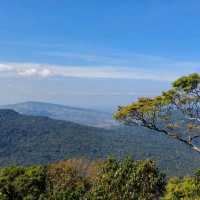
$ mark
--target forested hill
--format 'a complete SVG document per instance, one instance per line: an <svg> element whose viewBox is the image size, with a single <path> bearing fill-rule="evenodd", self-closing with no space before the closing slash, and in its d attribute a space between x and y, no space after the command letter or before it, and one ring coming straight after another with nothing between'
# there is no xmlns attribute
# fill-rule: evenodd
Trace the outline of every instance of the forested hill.
<svg viewBox="0 0 200 200"><path fill-rule="evenodd" d="M71 121L77 123L96 127L109 128L117 125L117 121L116 123L112 118L112 113L108 113L100 111L89 109L73 107L49 103L39 102L29 101L31 102L27 102L9 105L1 106L0 108L12 109L22 114L38 116L46 116L51 118L60 120Z"/></svg>
<svg viewBox="0 0 200 200"><path fill-rule="evenodd" d="M4 166L16 164L28 165L31 164L44 164L58 160L83 156L95 159L96 158L104 158L109 155L113 155L121 158L128 155L132 155L136 159L141 159L148 158L157 160L159 165L170 175L184 175L189 173L192 174L200 165L200 155L191 151L183 145L171 139L161 135L149 132L147 130L137 127L131 129L122 127L111 130L80 125L75 123L51 119L47 117L28 116L20 114L12 110L5 109L0 111L0 166Z"/></svg>

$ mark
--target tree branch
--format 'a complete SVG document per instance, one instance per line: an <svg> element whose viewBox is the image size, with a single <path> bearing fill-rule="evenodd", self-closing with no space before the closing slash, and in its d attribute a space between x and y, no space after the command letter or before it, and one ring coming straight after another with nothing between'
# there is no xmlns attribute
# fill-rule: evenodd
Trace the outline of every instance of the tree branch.
<svg viewBox="0 0 200 200"><path fill-rule="evenodd" d="M171 134L167 131L163 129L158 129L160 128L149 126L145 126L148 128L152 130L154 130L160 133L163 133L168 136L173 138L185 144L192 149L197 152L200 153L200 147L198 147L192 143L192 140L195 138L200 137L200 134L199 136L195 136L189 141L182 138L177 135L173 134Z"/></svg>

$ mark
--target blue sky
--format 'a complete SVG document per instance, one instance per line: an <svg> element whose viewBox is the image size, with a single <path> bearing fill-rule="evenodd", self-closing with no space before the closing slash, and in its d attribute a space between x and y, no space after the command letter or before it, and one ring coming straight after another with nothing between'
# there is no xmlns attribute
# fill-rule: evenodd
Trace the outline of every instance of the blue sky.
<svg viewBox="0 0 200 200"><path fill-rule="evenodd" d="M84 107L110 108L128 102L141 95L154 95L169 87L169 82L182 75L200 71L200 53L199 49L200 39L200 1L169 0L165 1L157 0L128 0L124 1L104 0L86 0L82 1L70 0L11 0L6 1L0 0L0 68L1 88L4 97L0 100L0 104L12 103L29 100L38 100ZM50 91L57 94L50 94Z"/></svg>

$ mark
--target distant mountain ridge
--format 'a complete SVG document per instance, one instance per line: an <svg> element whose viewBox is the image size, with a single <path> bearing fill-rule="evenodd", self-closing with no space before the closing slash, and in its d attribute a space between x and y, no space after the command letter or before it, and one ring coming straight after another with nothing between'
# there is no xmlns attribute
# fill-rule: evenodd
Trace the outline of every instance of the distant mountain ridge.
<svg viewBox="0 0 200 200"><path fill-rule="evenodd" d="M116 123L112 118L112 114L110 113L103 112L90 109L80 108L61 105L49 103L40 102L28 101L30 102L25 102L16 104L6 105L0 106L0 108L12 109L22 114L28 115L39 116L46 116L55 119L61 120L70 121L84 125L92 126L96 127L109 128L117 125L117 121Z"/></svg>

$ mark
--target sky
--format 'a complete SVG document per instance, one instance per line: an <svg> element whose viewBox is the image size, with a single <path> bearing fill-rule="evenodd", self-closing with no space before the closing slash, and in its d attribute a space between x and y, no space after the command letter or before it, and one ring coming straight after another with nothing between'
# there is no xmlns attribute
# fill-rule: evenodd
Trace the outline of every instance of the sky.
<svg viewBox="0 0 200 200"><path fill-rule="evenodd" d="M107 110L114 110L117 106L129 103L141 96L153 96L170 87L170 83L180 76L200 71L200 2L193 0L128 0L124 1L104 0L42 0L0 0L0 87L1 93L0 104L7 104L25 101L44 101L74 106Z"/></svg>

